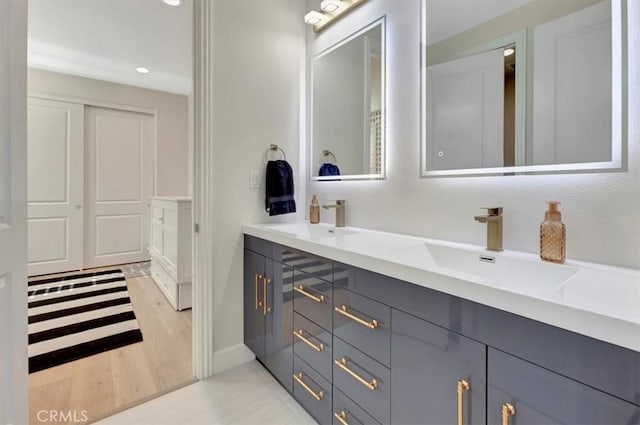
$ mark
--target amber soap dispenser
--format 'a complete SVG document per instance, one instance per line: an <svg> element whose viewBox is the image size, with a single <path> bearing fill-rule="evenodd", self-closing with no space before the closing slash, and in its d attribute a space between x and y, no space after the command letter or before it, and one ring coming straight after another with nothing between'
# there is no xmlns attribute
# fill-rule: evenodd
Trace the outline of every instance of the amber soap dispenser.
<svg viewBox="0 0 640 425"><path fill-rule="evenodd" d="M310 207L310 223L313 224L318 224L320 221L320 208L318 200L316 194L312 195L312 199Z"/></svg>
<svg viewBox="0 0 640 425"><path fill-rule="evenodd" d="M548 208L545 214L545 219L540 226L540 256L542 260L559 263L564 263L566 258L566 233L565 226L561 221L561 214L557 206L561 203L557 201L547 201Z"/></svg>

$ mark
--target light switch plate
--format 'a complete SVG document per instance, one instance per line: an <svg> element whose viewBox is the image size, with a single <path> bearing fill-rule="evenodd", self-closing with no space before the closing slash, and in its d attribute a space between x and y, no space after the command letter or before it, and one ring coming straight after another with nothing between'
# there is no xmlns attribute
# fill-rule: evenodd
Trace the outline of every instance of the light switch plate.
<svg viewBox="0 0 640 425"><path fill-rule="evenodd" d="M252 189L258 189L259 187L258 175L258 171L256 170L250 170L249 179L249 188Z"/></svg>

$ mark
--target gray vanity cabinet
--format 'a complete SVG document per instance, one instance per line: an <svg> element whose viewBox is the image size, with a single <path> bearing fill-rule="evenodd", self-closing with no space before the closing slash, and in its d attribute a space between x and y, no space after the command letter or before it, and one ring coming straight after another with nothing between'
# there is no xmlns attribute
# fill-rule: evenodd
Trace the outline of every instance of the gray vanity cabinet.
<svg viewBox="0 0 640 425"><path fill-rule="evenodd" d="M392 313L391 364L392 375L391 390L391 424L480 424L485 422L486 404L486 346L470 339L415 317L394 309Z"/></svg>
<svg viewBox="0 0 640 425"><path fill-rule="evenodd" d="M293 326L293 297L292 293L293 269L261 254L245 249L244 262L244 337L245 343L272 374L290 391L292 390L293 336L291 330Z"/></svg>
<svg viewBox="0 0 640 425"><path fill-rule="evenodd" d="M421 424L486 424L533 425L543 424L640 425L640 353L417 285L287 248L262 239L245 235L244 281L244 342L265 366L293 395L320 424L360 423L406 425Z"/></svg>
<svg viewBox="0 0 640 425"><path fill-rule="evenodd" d="M533 364L489 347L487 366L488 376L487 413L488 423L507 423L511 425L570 424L592 425L615 424L625 425L640 424L640 407L624 401Z"/></svg>

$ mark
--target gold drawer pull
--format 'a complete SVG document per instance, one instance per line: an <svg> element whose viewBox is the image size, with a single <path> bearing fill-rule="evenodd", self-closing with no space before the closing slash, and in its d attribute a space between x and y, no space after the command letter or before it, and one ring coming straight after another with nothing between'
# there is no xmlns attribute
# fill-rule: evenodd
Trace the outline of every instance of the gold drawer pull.
<svg viewBox="0 0 640 425"><path fill-rule="evenodd" d="M346 410L342 410L342 411L334 413L334 417L343 425L349 425L347 421L346 422L346 417L348 413L348 411Z"/></svg>
<svg viewBox="0 0 640 425"><path fill-rule="evenodd" d="M326 296L322 295L317 296L310 293L305 290L306 289L303 285L296 286L294 286L294 290L308 298L309 298L318 303L322 303L325 302L325 297Z"/></svg>
<svg viewBox="0 0 640 425"><path fill-rule="evenodd" d="M504 403L502 406L502 411L501 409L502 417L502 425L509 425L509 421L511 416L514 416L516 412L514 406L509 403Z"/></svg>
<svg viewBox="0 0 640 425"><path fill-rule="evenodd" d="M338 360L334 360L335 364L359 382L371 390L375 391L378 385L377 379L372 379L370 382L361 377L355 372L348 368L347 363L347 358L343 357L342 359Z"/></svg>
<svg viewBox="0 0 640 425"><path fill-rule="evenodd" d="M371 322L367 322L367 321L361 318L356 316L348 311L346 305L342 305L339 307L335 307L335 311L344 316L368 328L373 330L377 328L379 324L377 320L371 320Z"/></svg>
<svg viewBox="0 0 640 425"><path fill-rule="evenodd" d="M316 394L303 380L304 376L305 375L301 372L297 373L294 373L293 376L294 379L310 394L318 401L322 400L324 396L324 392L320 391Z"/></svg>
<svg viewBox="0 0 640 425"><path fill-rule="evenodd" d="M318 345L313 344L310 340L306 338L303 334L304 331L301 329L298 331L293 330L293 335L295 336L305 343L313 349L318 352L324 351L323 350L325 345L321 343Z"/></svg>
<svg viewBox="0 0 640 425"><path fill-rule="evenodd" d="M465 380L459 380L457 383L457 399L458 425L463 425L463 396L465 392L470 390L470 384Z"/></svg>

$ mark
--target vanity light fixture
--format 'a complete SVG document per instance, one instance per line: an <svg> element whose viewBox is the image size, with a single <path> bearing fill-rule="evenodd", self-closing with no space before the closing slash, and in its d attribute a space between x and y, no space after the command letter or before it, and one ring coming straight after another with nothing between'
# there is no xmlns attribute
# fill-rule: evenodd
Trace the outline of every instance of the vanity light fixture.
<svg viewBox="0 0 640 425"><path fill-rule="evenodd" d="M150 70L148 68L142 67L137 67L136 70L137 72L142 74L146 74L150 73Z"/></svg>
<svg viewBox="0 0 640 425"><path fill-rule="evenodd" d="M305 15L304 20L305 18L305 23L316 26L321 24L327 20L327 16L322 13L315 11L310 11Z"/></svg>
<svg viewBox="0 0 640 425"><path fill-rule="evenodd" d="M331 24L367 1L368 0L323 0L321 4L322 12L311 11L305 15L305 21L306 23L314 26L314 32L320 32Z"/></svg>
<svg viewBox="0 0 640 425"><path fill-rule="evenodd" d="M508 48L504 50L504 56L506 57L511 55L515 53L515 49L511 48Z"/></svg>
<svg viewBox="0 0 640 425"><path fill-rule="evenodd" d="M321 10L324 12L330 13L334 13L340 9L344 6L344 2L341 0L323 0L321 4Z"/></svg>
<svg viewBox="0 0 640 425"><path fill-rule="evenodd" d="M163 0L167 5L174 6L179 6L182 4L182 0Z"/></svg>

